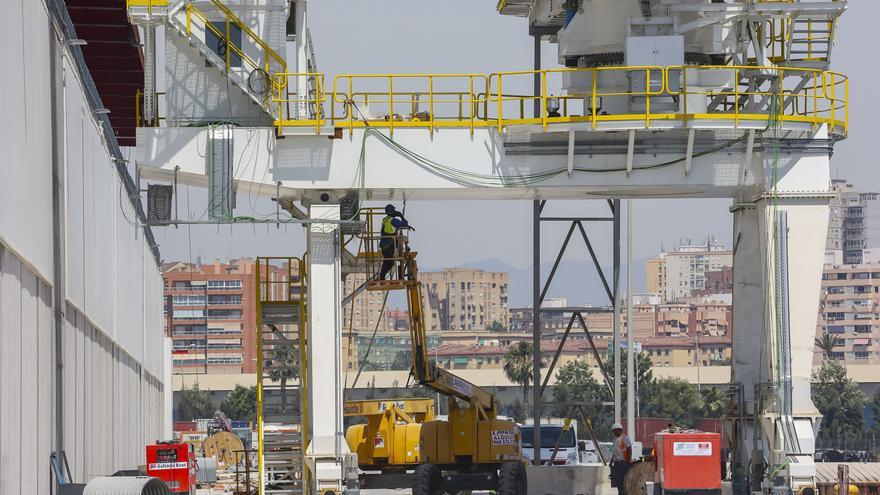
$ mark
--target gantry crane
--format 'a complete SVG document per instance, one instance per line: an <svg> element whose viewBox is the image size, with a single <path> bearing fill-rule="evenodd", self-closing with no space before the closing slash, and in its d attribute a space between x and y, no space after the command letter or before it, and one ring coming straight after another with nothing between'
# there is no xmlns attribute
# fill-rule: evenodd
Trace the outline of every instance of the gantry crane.
<svg viewBox="0 0 880 495"><path fill-rule="evenodd" d="M491 66L471 74L341 74L331 77L317 71L310 53L307 0L297 0L283 8L261 3L228 9L223 1L128 0L130 19L145 30L145 77L135 163L139 178L169 183L147 201L158 206L181 183L209 188L209 222L233 222L236 193L273 197L293 218L273 220L306 224L308 278L304 408L305 493L344 493L354 461L342 436L344 410L341 377L341 281L350 258L341 240L352 218L348 198L421 201L532 200L535 265L539 263L542 212L546 201L642 198L730 198L735 266L731 378L732 476L735 485L766 494L784 484L796 492L815 488L814 446L820 417L810 398L810 378L830 197L830 155L849 132L848 77L830 69L838 19L847 8L847 0L592 0L588 1L500 0L499 14L521 16L535 42L533 70L498 72ZM416 379L446 391L473 412L471 426L495 411L475 390L432 367L414 350ZM158 116L155 72L167 59L164 115ZM164 22L166 58L157 60L152 45L154 26ZM556 67L541 67L541 39L557 45ZM167 212L156 225L188 223ZM441 41L445 44L486 35L482 32ZM614 304L623 304L615 282ZM274 36L284 24L287 36ZM620 208L612 207L618 226Z"/></svg>
<svg viewBox="0 0 880 495"><path fill-rule="evenodd" d="M369 422L365 425L354 425L348 429L346 436L351 452L357 452L361 470L384 472L372 484L364 476L364 486L400 488L410 484L414 495L429 495L476 490L493 490L502 495L525 494L526 475L522 457L520 432L515 422L498 418L497 401L494 394L461 378L430 361L415 251L409 249L407 230L393 235L395 246L393 258L383 257L378 245L382 237L375 225L381 225L381 213L374 209L363 209L362 216L366 227L361 237L364 250L357 255L367 264L367 289L377 291L406 290L412 351L412 375L417 383L448 397L448 420L435 419L433 401L422 399L413 400L357 401L347 403L345 409L346 416L368 416ZM379 280L379 264L390 261L394 263L391 280Z"/></svg>

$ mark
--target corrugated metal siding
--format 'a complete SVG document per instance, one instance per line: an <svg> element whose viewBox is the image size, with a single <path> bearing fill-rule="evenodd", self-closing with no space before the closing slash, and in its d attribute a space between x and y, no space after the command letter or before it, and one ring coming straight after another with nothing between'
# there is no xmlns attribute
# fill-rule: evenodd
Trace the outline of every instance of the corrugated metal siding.
<svg viewBox="0 0 880 495"><path fill-rule="evenodd" d="M57 95L63 106L63 157L65 166L66 284L65 326L62 333L64 446L77 482L144 463L144 445L162 437L164 429L164 374L161 276L142 236L131 223L136 216L124 195L120 201L121 184L89 108L72 65L67 61L63 67L64 86ZM0 65L7 70L0 71L0 148L5 151L0 166L0 495L20 495L49 492L47 462L55 440L56 405L54 401L55 354L52 285L52 143L49 14L43 2L28 0L0 0Z"/></svg>
<svg viewBox="0 0 880 495"><path fill-rule="evenodd" d="M164 421L162 410L164 388L161 382L145 371L138 361L126 353L106 335L99 330L72 306L68 305L68 329L64 338L65 357L64 380L71 385L65 389L65 443L75 480L86 480L92 477L110 474L119 469L131 469L144 462L144 445L162 437Z"/></svg>
<svg viewBox="0 0 880 495"><path fill-rule="evenodd" d="M880 462L875 462L871 463L816 463L817 473L817 483L837 484L837 471L840 464L848 465L849 469L849 473L850 483L857 484L880 484Z"/></svg>
<svg viewBox="0 0 880 495"><path fill-rule="evenodd" d="M860 495L877 495L880 491L880 463L876 462L872 463L817 463L817 486L819 495L837 495L834 487L837 483L837 470L839 464L844 464L849 466L849 484L858 486Z"/></svg>
<svg viewBox="0 0 880 495"><path fill-rule="evenodd" d="M43 165L50 163L51 147L47 145L51 136L50 119L50 89L48 55L49 29L47 12L42 2L19 0L3 0L0 5L0 82L0 148L3 152L0 189L0 239L19 253L27 253L28 263L34 266L41 277L51 283L52 274L51 185L51 169Z"/></svg>
<svg viewBox="0 0 880 495"><path fill-rule="evenodd" d="M0 351L0 494L48 493L48 484L44 467L47 462L54 431L53 369L51 288L6 248L0 247Z"/></svg>

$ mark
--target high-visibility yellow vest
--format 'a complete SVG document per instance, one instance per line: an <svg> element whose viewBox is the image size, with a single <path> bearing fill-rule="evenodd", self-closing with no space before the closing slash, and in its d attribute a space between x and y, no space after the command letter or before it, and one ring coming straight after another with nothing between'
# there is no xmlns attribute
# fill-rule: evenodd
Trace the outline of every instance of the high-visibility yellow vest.
<svg viewBox="0 0 880 495"><path fill-rule="evenodd" d="M393 217L389 216L385 216L382 221L382 227L381 236L393 236L396 230L392 222Z"/></svg>

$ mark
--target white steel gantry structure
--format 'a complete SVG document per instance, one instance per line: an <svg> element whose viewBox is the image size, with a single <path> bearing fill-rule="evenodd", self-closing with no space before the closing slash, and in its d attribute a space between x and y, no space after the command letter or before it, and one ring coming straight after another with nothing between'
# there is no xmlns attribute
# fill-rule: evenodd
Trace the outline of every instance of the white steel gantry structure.
<svg viewBox="0 0 880 495"><path fill-rule="evenodd" d="M560 68L473 74L342 74L330 80L317 71L307 32L307 1L269 1L258 5L212 0L164 4L166 88L157 126L137 129L137 165L141 178L210 187L212 212L218 221L230 218L233 191L276 196L296 218L309 223L307 400L312 408L308 460L311 492L343 491L349 455L343 440L340 369L314 363L340 362L340 281L348 254L339 243L344 218L339 205L356 192L362 200L453 200L472 199L525 200L676 197L732 199L735 276L731 428L735 485L743 491L769 493L774 484L797 490L814 485L814 441L820 418L810 398L811 361L831 190L829 160L835 143L847 136L848 79L829 69L837 19L846 8L846 1L574 0L500 0L498 12L528 18L529 34L557 44ZM154 6L158 0L130 0L132 22L138 22L144 5Z"/></svg>

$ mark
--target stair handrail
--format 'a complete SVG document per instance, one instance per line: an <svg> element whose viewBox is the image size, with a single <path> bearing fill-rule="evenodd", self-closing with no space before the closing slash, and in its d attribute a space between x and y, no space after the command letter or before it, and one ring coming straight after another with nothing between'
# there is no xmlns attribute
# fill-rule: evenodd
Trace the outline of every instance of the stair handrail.
<svg viewBox="0 0 880 495"><path fill-rule="evenodd" d="M209 0L217 9L225 15L227 28L225 33L213 26L207 14L190 1L186 6L186 23L187 35L192 35L191 18L193 13L204 22L206 29L210 29L216 35L225 41L227 47L225 59L226 70L230 70L230 50L235 51L237 55L248 62L252 67L261 68L270 76L272 75L270 63L270 59L275 61L281 69L275 72L285 73L287 68L285 60L226 6L218 0ZM242 49L231 42L229 28L230 24L235 25L265 52L265 62L262 66L246 54Z"/></svg>

